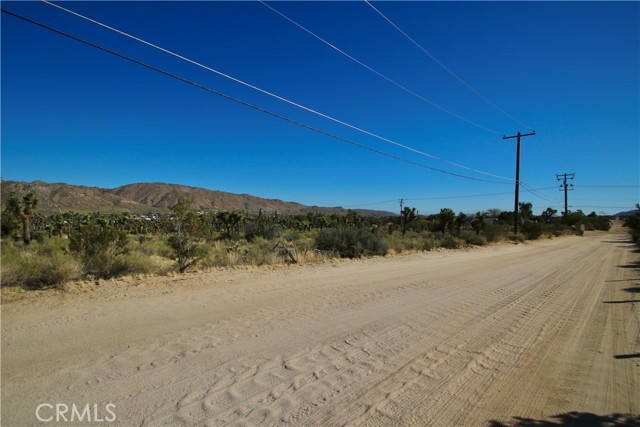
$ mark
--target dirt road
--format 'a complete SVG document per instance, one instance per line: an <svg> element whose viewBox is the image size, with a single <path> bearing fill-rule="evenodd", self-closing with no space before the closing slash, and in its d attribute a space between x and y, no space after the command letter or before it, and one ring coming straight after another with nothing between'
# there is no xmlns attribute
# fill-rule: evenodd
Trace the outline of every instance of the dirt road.
<svg viewBox="0 0 640 427"><path fill-rule="evenodd" d="M87 290L4 303L2 309L2 425L105 425L111 409L117 419L109 425L136 426L274 425L291 426L469 426L532 425L533 420L550 420L565 427L577 419L625 424L640 421L640 256L623 233L592 233L585 236L451 252L441 252L302 267L218 272L90 286ZM55 422L56 404L92 408L80 423Z"/></svg>

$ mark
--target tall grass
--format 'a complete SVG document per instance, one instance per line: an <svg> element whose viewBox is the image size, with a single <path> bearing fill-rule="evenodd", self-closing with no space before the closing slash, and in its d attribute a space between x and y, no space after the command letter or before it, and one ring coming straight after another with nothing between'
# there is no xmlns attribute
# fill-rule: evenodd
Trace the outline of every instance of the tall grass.
<svg viewBox="0 0 640 427"><path fill-rule="evenodd" d="M81 277L82 269L80 262L70 255L67 249L67 242L57 237L42 242L34 241L27 247L7 241L2 241L2 246L0 263L2 268L1 277L1 286L21 286L25 288L40 288L59 284Z"/></svg>
<svg viewBox="0 0 640 427"><path fill-rule="evenodd" d="M386 255L388 250L388 245L380 236L363 227L340 227L321 231L316 239L316 245L318 249L325 251L332 252L341 257L346 258L358 258L363 256Z"/></svg>

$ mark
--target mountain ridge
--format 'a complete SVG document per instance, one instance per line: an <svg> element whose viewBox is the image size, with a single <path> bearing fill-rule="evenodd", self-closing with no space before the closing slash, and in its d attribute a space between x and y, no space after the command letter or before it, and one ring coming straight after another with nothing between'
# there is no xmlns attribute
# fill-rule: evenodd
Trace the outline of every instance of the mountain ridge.
<svg viewBox="0 0 640 427"><path fill-rule="evenodd" d="M2 180L1 185L2 204L4 205L10 193L25 194L32 191L39 199L37 211L43 214L52 214L70 211L81 212L97 212L112 213L123 212L138 213L165 212L181 197L191 198L194 209L226 211L235 210L251 212L276 212L286 214L298 214L316 211L327 214L336 214L347 213L347 209L340 207L327 207L309 206L294 202L263 198L247 194L238 194L192 186L159 182L147 182L127 184L112 189L90 186L68 184L63 182L49 183L39 180L28 182ZM374 210L358 209L358 213L369 216L378 216L395 215L394 213Z"/></svg>

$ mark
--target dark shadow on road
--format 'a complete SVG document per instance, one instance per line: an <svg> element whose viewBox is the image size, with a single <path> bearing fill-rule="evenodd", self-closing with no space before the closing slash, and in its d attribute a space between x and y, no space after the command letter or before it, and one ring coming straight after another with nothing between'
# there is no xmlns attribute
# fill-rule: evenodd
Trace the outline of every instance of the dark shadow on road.
<svg viewBox="0 0 640 427"><path fill-rule="evenodd" d="M640 358L640 353L632 353L634 354L629 354L615 355L614 358L617 359L627 359L636 358Z"/></svg>
<svg viewBox="0 0 640 427"><path fill-rule="evenodd" d="M489 422L489 427L640 427L640 416L636 415L622 414L600 415L584 412L569 412L552 416L547 420L542 420L520 417L513 417L513 421L503 422L493 420Z"/></svg>
<svg viewBox="0 0 640 427"><path fill-rule="evenodd" d="M620 268L631 269L635 269L640 270L640 261L635 261L637 262L632 262L628 264L622 265L618 265L616 266Z"/></svg>
<svg viewBox="0 0 640 427"><path fill-rule="evenodd" d="M633 303L640 303L640 300L624 300L620 301L603 301L603 303L608 304L614 304Z"/></svg>
<svg viewBox="0 0 640 427"><path fill-rule="evenodd" d="M640 293L640 286L636 287L630 287L622 289L623 290L630 293Z"/></svg>

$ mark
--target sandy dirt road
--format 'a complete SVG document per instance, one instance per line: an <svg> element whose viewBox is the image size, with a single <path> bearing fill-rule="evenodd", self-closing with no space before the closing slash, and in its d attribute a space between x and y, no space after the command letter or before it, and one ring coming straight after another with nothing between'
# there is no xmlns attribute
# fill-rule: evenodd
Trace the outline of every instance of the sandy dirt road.
<svg viewBox="0 0 640 427"><path fill-rule="evenodd" d="M552 421L554 426L574 426L571 420L591 420L591 425L638 425L640 410L640 256L623 233L589 233L585 236L462 251L440 252L303 267L217 272L121 283L106 283L85 292L47 295L2 304L2 426L57 425L102 425L106 422L39 422L35 415L38 404L92 405L100 419L110 416L104 409L110 403L117 418L111 425L138 426L280 425L285 426L531 426L535 419ZM56 413L49 407L43 407L39 417L50 418Z"/></svg>

